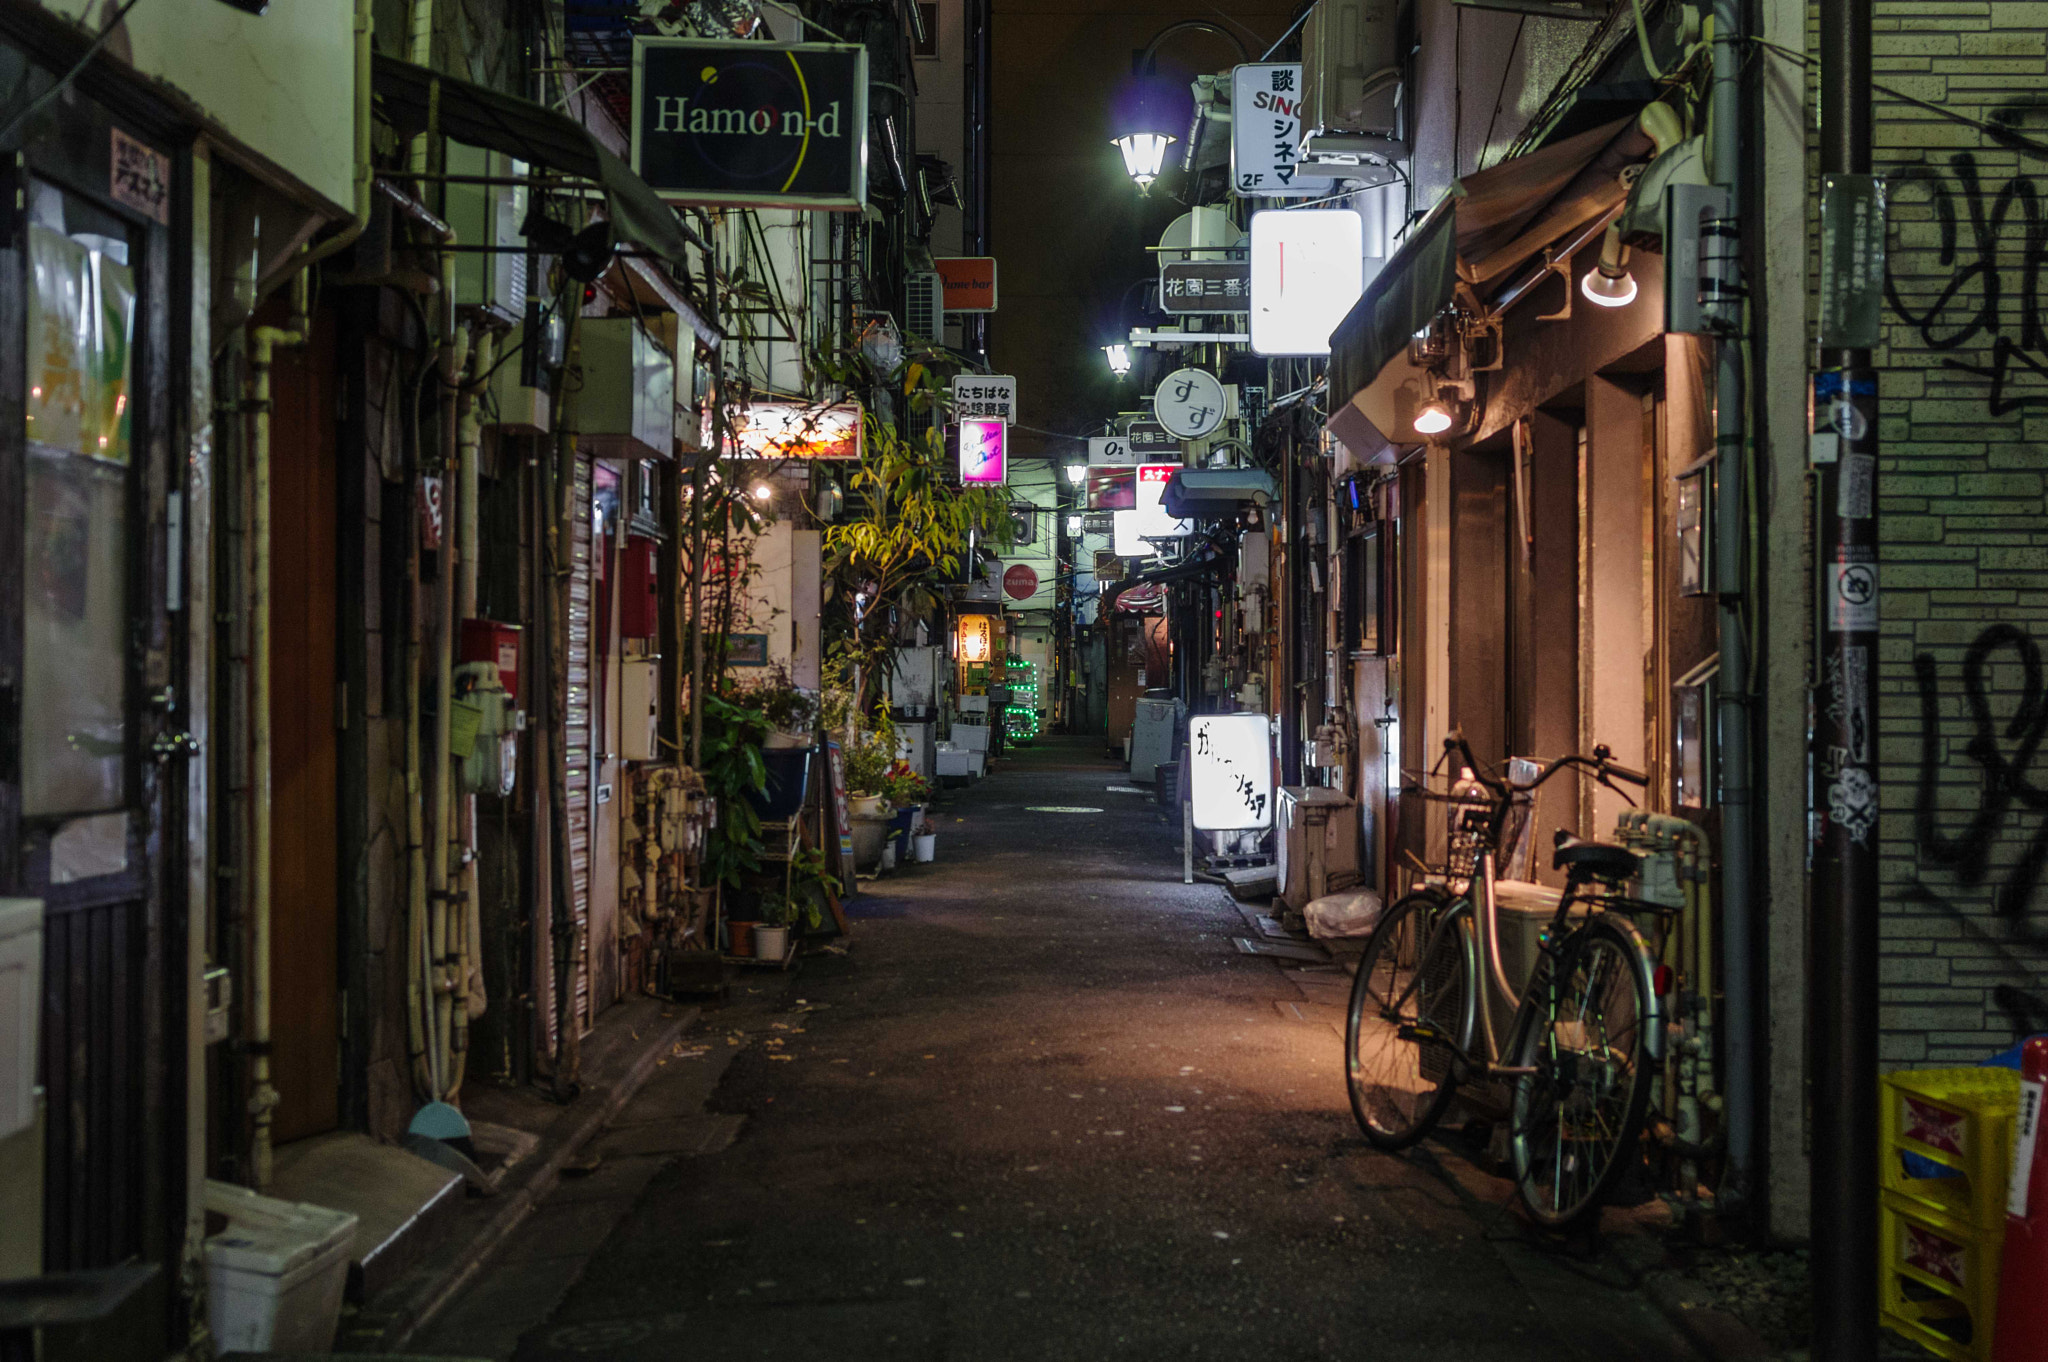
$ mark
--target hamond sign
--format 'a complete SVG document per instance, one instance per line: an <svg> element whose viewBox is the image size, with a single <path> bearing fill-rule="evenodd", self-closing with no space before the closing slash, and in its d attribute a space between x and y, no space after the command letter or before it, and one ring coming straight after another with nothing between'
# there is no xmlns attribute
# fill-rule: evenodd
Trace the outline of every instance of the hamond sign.
<svg viewBox="0 0 2048 1362"><path fill-rule="evenodd" d="M636 37L633 50L632 129L633 169L664 197L678 202L859 210L866 200L867 52L862 46Z"/></svg>

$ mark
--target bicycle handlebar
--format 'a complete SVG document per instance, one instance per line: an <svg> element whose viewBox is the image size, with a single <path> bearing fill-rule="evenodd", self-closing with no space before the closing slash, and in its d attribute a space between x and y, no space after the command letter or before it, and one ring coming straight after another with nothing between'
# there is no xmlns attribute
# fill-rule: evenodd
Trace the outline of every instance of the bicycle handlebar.
<svg viewBox="0 0 2048 1362"><path fill-rule="evenodd" d="M1641 772L1613 762L1610 749L1603 744L1596 745L1592 755L1572 754L1560 757L1547 765L1534 781L1524 784L1494 778L1483 773L1483 766L1473 753L1461 730L1455 729L1443 739L1445 754L1458 753L1473 778L1503 800L1513 794L1532 791L1558 772L1574 767L1588 771L1602 784L1610 784L1610 778L1619 779L1643 789L1647 785L1647 776Z"/></svg>

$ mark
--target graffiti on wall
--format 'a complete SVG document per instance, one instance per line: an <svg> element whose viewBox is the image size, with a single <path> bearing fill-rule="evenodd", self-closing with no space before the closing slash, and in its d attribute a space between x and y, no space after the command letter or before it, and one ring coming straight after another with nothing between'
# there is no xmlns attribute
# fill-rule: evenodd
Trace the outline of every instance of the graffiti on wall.
<svg viewBox="0 0 2048 1362"><path fill-rule="evenodd" d="M1944 689L1935 658L1922 652L1914 660L1921 710L1921 748L1915 808L1915 841L1920 860L1951 870L1961 888L1991 887L1993 912L2020 930L2026 926L2048 858L2048 792L2036 783L2034 766L2048 728L2048 696L2044 696L2041 648L2027 631L2004 622L1987 628L1972 642L1962 662L1960 681L1968 739L1956 755L1978 772L1976 803L1960 830L1944 832L1937 817L1938 794L1943 764L1940 705ZM2017 667L2019 683L2015 706L2003 720L1994 712L1992 682L1994 668Z"/></svg>
<svg viewBox="0 0 2048 1362"><path fill-rule="evenodd" d="M1895 247L1887 253L1886 296L1894 313L1916 330L1921 344L1942 354L1941 367L1987 381L1989 410L1995 416L2048 405L2048 320L2043 314L2044 264L2048 264L2048 221L2036 173L2023 172L1999 183L1987 184L1974 153L1961 150L1950 157L1945 168L1931 163L1902 165L1886 173L1894 235L1902 231L1901 208L1926 207L1937 229L1939 273L1918 277L1899 266L1910 257Z"/></svg>

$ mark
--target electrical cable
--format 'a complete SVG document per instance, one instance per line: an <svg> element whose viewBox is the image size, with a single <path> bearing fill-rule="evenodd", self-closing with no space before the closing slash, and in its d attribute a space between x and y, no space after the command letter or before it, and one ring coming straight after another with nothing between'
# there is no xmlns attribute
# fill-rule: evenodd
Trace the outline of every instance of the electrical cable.
<svg viewBox="0 0 2048 1362"><path fill-rule="evenodd" d="M1889 97L1932 112L1947 120L1970 127L1993 137L2007 147L2048 158L2048 144L2015 132L2011 129L1966 115L1906 93L1896 88L1872 81L1870 88ZM1741 35L1744 41L1772 52L1805 68L1811 68L1815 63L1812 57L1752 35Z"/></svg>
<svg viewBox="0 0 2048 1362"><path fill-rule="evenodd" d="M1303 25L1314 9L1314 5L1307 5L1285 32L1259 58L1259 62L1264 62L1288 40Z"/></svg>
<svg viewBox="0 0 2048 1362"><path fill-rule="evenodd" d="M0 132L0 144L8 143L19 128L73 82L140 1L127 0L108 23L102 28L82 55L55 83L10 120Z"/></svg>
<svg viewBox="0 0 2048 1362"><path fill-rule="evenodd" d="M1513 63L1523 36L1528 16L1524 15L1520 18L1503 67L1502 77L1495 104L1477 160L1483 161L1485 150L1491 143L1492 134L1504 103L1506 86L1511 76ZM1498 166L1502 161L1496 160Z"/></svg>

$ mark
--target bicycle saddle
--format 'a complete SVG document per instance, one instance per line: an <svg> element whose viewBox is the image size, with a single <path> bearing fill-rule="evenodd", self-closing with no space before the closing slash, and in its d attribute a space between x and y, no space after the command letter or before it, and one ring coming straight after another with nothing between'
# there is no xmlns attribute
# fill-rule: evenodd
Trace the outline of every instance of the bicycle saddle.
<svg viewBox="0 0 2048 1362"><path fill-rule="evenodd" d="M1634 853L1618 845L1580 840L1559 832L1552 866L1568 871L1573 878L1595 878L1605 880L1624 880L1636 875L1640 868L1640 860Z"/></svg>

